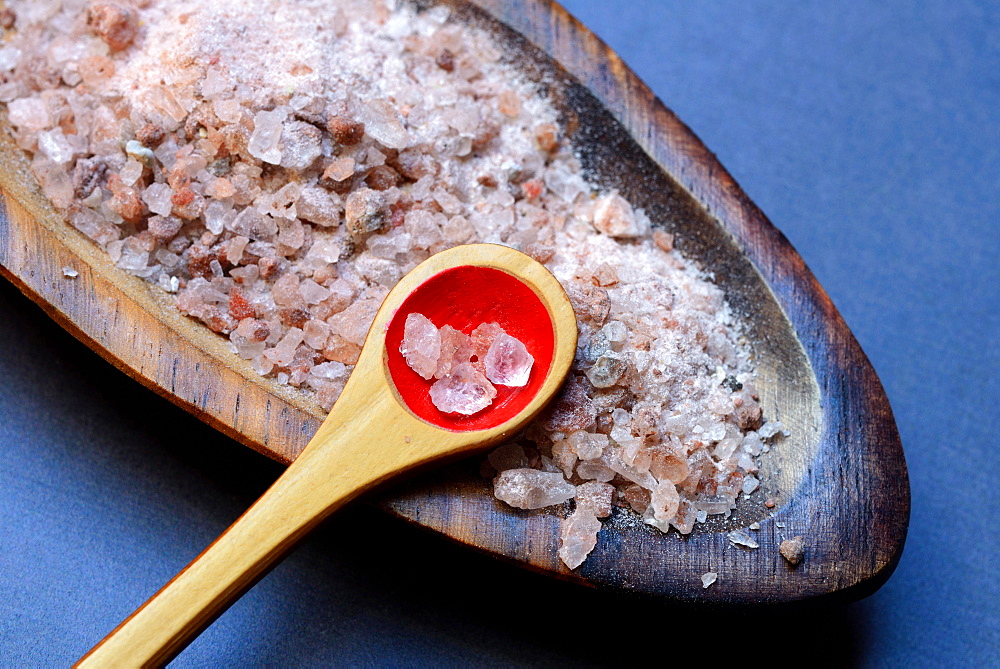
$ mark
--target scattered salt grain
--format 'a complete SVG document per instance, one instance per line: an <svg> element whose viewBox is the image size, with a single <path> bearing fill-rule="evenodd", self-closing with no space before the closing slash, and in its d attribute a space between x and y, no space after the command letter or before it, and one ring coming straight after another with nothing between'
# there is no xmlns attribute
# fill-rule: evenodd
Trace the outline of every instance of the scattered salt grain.
<svg viewBox="0 0 1000 669"><path fill-rule="evenodd" d="M804 554L804 542L802 536L796 536L791 539L782 541L779 547L779 552L792 566L796 566L802 561Z"/></svg>
<svg viewBox="0 0 1000 669"><path fill-rule="evenodd" d="M62 268L62 273L64 277L69 278L75 278L79 275L78 271L71 267L67 266Z"/></svg>
<svg viewBox="0 0 1000 669"><path fill-rule="evenodd" d="M752 537L743 530L736 530L731 532L727 535L730 542L735 545L753 549L759 548L759 543Z"/></svg>
<svg viewBox="0 0 1000 669"><path fill-rule="evenodd" d="M705 590L706 589L716 582L718 577L717 573L713 572L707 572L701 576L702 586Z"/></svg>
<svg viewBox="0 0 1000 669"><path fill-rule="evenodd" d="M496 497L512 506L523 509L536 509L561 503L573 498L577 488L564 480L561 474L538 471L533 468L507 469L500 473L493 484Z"/></svg>

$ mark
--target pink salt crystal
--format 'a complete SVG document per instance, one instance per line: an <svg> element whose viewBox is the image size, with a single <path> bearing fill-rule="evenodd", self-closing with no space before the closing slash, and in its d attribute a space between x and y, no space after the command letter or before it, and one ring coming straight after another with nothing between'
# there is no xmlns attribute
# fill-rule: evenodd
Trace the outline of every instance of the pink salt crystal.
<svg viewBox="0 0 1000 669"><path fill-rule="evenodd" d="M647 522L663 529L675 516L679 507L680 499L675 485L669 481L658 484L651 492L650 505L646 512L652 516ZM655 519L656 523L648 522Z"/></svg>
<svg viewBox="0 0 1000 669"><path fill-rule="evenodd" d="M280 340L276 346L264 352L265 357L277 366L286 366L291 363L295 355L297 347L303 342L303 331L294 327L289 329L285 336Z"/></svg>
<svg viewBox="0 0 1000 669"><path fill-rule="evenodd" d="M494 493L497 498L516 508L527 509L535 509L562 503L573 497L576 491L576 487L565 481L561 474L546 472L525 468L504 470L494 481Z"/></svg>
<svg viewBox="0 0 1000 669"><path fill-rule="evenodd" d="M473 352L471 338L458 330L448 325L444 325L440 330L441 348L437 366L434 372L434 378L441 378L448 375L457 365L469 362Z"/></svg>
<svg viewBox="0 0 1000 669"><path fill-rule="evenodd" d="M284 219L279 219L278 224L278 230L277 243L293 250L297 250L302 247L305 241L305 231L302 223L297 219L288 220Z"/></svg>
<svg viewBox="0 0 1000 669"><path fill-rule="evenodd" d="M282 134L283 124L288 112L282 108L271 111L258 111L254 118L254 129L247 146L247 151L253 156L265 162L276 165L281 162L282 152L279 144Z"/></svg>
<svg viewBox="0 0 1000 669"><path fill-rule="evenodd" d="M614 486L604 482L589 481L576 487L575 497L577 508L584 506L590 507L598 518L605 518L611 514L613 497L615 490Z"/></svg>
<svg viewBox="0 0 1000 669"><path fill-rule="evenodd" d="M567 478L572 476L578 460L578 457L570 445L563 439L554 442L552 446L552 454L554 463L557 465Z"/></svg>
<svg viewBox="0 0 1000 669"><path fill-rule="evenodd" d="M545 429L552 431L572 432L588 428L594 423L596 412L596 407L587 395L582 383L574 378L566 384L543 418L542 424Z"/></svg>
<svg viewBox="0 0 1000 669"><path fill-rule="evenodd" d="M613 191L613 192L597 200L594 211L594 226L600 231L610 236L619 238L638 236L644 232L639 220L628 201Z"/></svg>
<svg viewBox="0 0 1000 669"><path fill-rule="evenodd" d="M623 494L626 501L635 512L640 514L644 514L650 503L650 492L638 485L633 484L625 488Z"/></svg>
<svg viewBox="0 0 1000 669"><path fill-rule="evenodd" d="M609 439L607 435L601 434L589 433L585 431L577 431L568 435L567 441L577 455L582 460L593 460L598 458L602 455L604 448L608 447L609 443Z"/></svg>
<svg viewBox="0 0 1000 669"><path fill-rule="evenodd" d="M9 121L13 126L30 131L40 131L48 128L53 124L45 101L36 97L28 97L10 101L7 106Z"/></svg>
<svg viewBox="0 0 1000 669"><path fill-rule="evenodd" d="M500 334L504 333L503 329L496 323L483 323L474 328L470 335L474 354L479 360L482 363L493 342Z"/></svg>
<svg viewBox="0 0 1000 669"><path fill-rule="evenodd" d="M312 279L306 279L301 282L299 288L300 292L307 303L311 305L318 304L331 296L331 291L321 286Z"/></svg>
<svg viewBox="0 0 1000 669"><path fill-rule="evenodd" d="M298 306L302 304L303 300L302 295L299 289L299 278L293 273L289 272L281 276L278 280L274 282L272 289L272 297L276 305L281 306Z"/></svg>
<svg viewBox="0 0 1000 669"><path fill-rule="evenodd" d="M578 506L572 515L561 525L561 545L558 552L560 558L571 570L579 567L596 545L598 533L601 527L601 523L590 506Z"/></svg>
<svg viewBox="0 0 1000 669"><path fill-rule="evenodd" d="M57 127L51 130L38 133L38 146L40 151L50 158L49 159L58 164L68 163L72 159L75 152L73 147L69 142L63 133L62 129Z"/></svg>
<svg viewBox="0 0 1000 669"><path fill-rule="evenodd" d="M323 173L323 179L330 180L336 182L342 182L352 177L355 171L355 159L351 156L343 156L335 159L327 166Z"/></svg>
<svg viewBox="0 0 1000 669"><path fill-rule="evenodd" d="M152 183L143 192L141 198L146 204L151 212L164 216L169 216L173 209L173 204L171 200L173 193L172 189L165 183Z"/></svg>
<svg viewBox="0 0 1000 669"><path fill-rule="evenodd" d="M441 411L447 413L459 413L465 415L475 414L489 406L496 395L496 390L483 374L476 369L471 363L462 363L453 369L449 375L436 381L431 387L430 394L433 404Z"/></svg>
<svg viewBox="0 0 1000 669"><path fill-rule="evenodd" d="M735 530L727 535L729 541L735 545L753 549L759 548L758 542L746 532L743 530Z"/></svg>
<svg viewBox="0 0 1000 669"><path fill-rule="evenodd" d="M322 153L321 143L322 139L322 134L320 130L309 123L293 120L284 124L280 137L281 151L280 165L285 168L298 171L306 170Z"/></svg>
<svg viewBox="0 0 1000 669"><path fill-rule="evenodd" d="M602 482L608 482L615 478L616 472L597 460L592 460L588 461L581 461L576 468L576 474L581 478L585 480L594 480Z"/></svg>
<svg viewBox="0 0 1000 669"><path fill-rule="evenodd" d="M353 235L364 235L384 228L389 222L389 212L385 197L381 192L368 188L361 188L350 193L347 198L344 209L346 226Z"/></svg>
<svg viewBox="0 0 1000 669"><path fill-rule="evenodd" d="M334 333L338 334L346 341L360 346L364 344L365 338L381 303L381 299L358 299L341 312L326 319Z"/></svg>
<svg viewBox="0 0 1000 669"><path fill-rule="evenodd" d="M339 225L343 209L339 196L317 187L307 187L302 189L296 207L298 216L304 220L326 227L333 227Z"/></svg>
<svg viewBox="0 0 1000 669"><path fill-rule="evenodd" d="M505 332L500 332L492 342L485 356L484 361L486 376L493 383L507 386L520 387L527 384L534 359L528 352L524 344L519 340L509 335Z"/></svg>
<svg viewBox="0 0 1000 669"><path fill-rule="evenodd" d="M438 360L441 354L441 336L439 330L428 318L418 313L411 313L407 316L404 326L404 333L400 349L408 365L424 379L429 379L433 377L438 365ZM452 412L457 409L447 409Z"/></svg>
<svg viewBox="0 0 1000 669"><path fill-rule="evenodd" d="M304 337L304 341L307 345L316 350L321 351L325 348L330 334L330 327L325 323L315 319L308 321L303 329Z"/></svg>
<svg viewBox="0 0 1000 669"><path fill-rule="evenodd" d="M409 141L409 134L403 125L396 109L393 105L384 100L375 99L360 105L358 120L364 123L364 132L387 148L400 149L405 149Z"/></svg>

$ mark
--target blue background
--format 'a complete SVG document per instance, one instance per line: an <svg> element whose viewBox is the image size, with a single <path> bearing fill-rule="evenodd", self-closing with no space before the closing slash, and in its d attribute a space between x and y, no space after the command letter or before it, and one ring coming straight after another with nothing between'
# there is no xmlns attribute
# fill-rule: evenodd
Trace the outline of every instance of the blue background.
<svg viewBox="0 0 1000 669"><path fill-rule="evenodd" d="M897 572L879 592L860 602L803 612L695 613L578 588L517 570L356 505L326 524L177 659L176 666L533 665L622 664L649 650L699 649L720 662L741 658L841 666L980 666L1000 663L1000 621L994 561L1000 551L997 523L1000 272L1000 8L992 1L802 3L569 1L566 7L605 40L700 137L800 252L847 320L881 377L894 409L910 467L913 507L909 537ZM121 375L61 330L9 285L0 284L0 666L65 665L76 659L212 540L280 474L281 467L228 440Z"/></svg>

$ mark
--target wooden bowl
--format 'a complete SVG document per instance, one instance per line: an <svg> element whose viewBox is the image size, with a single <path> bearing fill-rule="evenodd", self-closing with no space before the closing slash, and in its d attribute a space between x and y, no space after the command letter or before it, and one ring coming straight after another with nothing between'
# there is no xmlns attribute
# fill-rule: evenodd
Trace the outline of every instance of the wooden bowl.
<svg viewBox="0 0 1000 669"><path fill-rule="evenodd" d="M761 487L727 519L711 519L684 538L642 526L631 513L619 509L601 531L596 549L581 567L571 572L557 559L559 512L514 510L493 499L490 482L479 475L479 459L461 462L385 492L372 501L385 510L455 540L539 571L585 584L658 595L677 600L728 603L788 602L821 596L855 598L870 594L890 576L901 554L909 516L909 491L905 460L889 404L877 376L838 312L792 246L755 206L697 137L597 38L556 4L547 0L457 0L449 3L458 18L490 31L528 78L545 82L589 177L603 188L615 188L675 236L678 249L713 274L744 327L753 350L764 414L783 421L790 434L763 458ZM0 271L67 329L122 371L240 442L284 463L293 461L322 422L324 411L296 390L260 377L228 349L227 341L180 314L161 290L116 268L104 252L63 221L42 196L21 153L6 133L0 133ZM802 535L806 545L804 562L793 568L777 552L781 540ZM727 532L756 523L757 550L730 544ZM719 574L718 583L704 590L700 576L709 571ZM64 278L62 267L78 270L77 279ZM764 507L765 497L776 501L773 510Z"/></svg>

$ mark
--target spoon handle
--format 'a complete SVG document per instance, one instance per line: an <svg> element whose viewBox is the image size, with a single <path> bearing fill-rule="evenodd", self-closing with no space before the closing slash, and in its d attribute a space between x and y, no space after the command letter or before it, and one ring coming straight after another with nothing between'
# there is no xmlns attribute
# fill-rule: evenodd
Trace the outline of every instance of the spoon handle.
<svg viewBox="0 0 1000 669"><path fill-rule="evenodd" d="M298 541L335 510L369 488L392 475L419 463L420 448L405 435L407 421L388 405L392 397L376 393L367 397L368 402L339 402L301 455L241 517L186 567L78 662L79 667L157 666L165 664L295 546Z"/></svg>

